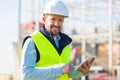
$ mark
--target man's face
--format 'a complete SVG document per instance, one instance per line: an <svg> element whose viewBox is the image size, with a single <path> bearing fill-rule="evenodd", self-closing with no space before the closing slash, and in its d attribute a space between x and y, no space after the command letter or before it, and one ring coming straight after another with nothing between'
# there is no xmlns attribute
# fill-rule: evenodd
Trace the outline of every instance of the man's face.
<svg viewBox="0 0 120 80"><path fill-rule="evenodd" d="M44 25L45 23L45 28L52 33L53 36L56 36L62 29L63 24L64 20L64 16L57 15L49 14L50 15L45 15L47 16L43 17Z"/></svg>

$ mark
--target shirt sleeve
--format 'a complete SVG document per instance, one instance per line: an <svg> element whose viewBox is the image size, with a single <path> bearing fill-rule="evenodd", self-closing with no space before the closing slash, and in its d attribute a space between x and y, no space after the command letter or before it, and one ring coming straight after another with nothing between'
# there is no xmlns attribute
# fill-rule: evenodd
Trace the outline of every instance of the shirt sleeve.
<svg viewBox="0 0 120 80"><path fill-rule="evenodd" d="M35 67L36 61L36 51L34 43L31 38L28 38L25 43L23 47L22 53L21 64L21 71L23 80L45 80L49 79L50 80L54 80L58 77L62 75L62 69L60 68L50 68L46 69L42 68L37 68Z"/></svg>

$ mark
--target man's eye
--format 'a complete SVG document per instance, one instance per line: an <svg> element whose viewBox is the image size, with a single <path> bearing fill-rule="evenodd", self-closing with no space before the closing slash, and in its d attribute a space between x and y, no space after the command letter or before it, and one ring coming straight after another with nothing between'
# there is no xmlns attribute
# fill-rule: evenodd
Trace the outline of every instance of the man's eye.
<svg viewBox="0 0 120 80"><path fill-rule="evenodd" d="M54 18L50 19L54 21L56 19Z"/></svg>
<svg viewBox="0 0 120 80"><path fill-rule="evenodd" d="M64 20L61 19L58 21L62 22Z"/></svg>

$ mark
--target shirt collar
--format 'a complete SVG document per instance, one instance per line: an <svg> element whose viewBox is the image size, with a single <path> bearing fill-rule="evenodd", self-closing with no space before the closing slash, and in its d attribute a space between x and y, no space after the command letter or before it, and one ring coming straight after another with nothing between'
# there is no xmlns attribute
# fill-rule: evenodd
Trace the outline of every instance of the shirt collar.
<svg viewBox="0 0 120 80"><path fill-rule="evenodd" d="M59 41L61 38L59 34L53 39Z"/></svg>
<svg viewBox="0 0 120 80"><path fill-rule="evenodd" d="M45 27L46 26L43 26L40 31L43 33L47 36L53 38L50 31L46 30ZM54 40L58 40L59 41L61 39L60 32L59 33L54 39Z"/></svg>

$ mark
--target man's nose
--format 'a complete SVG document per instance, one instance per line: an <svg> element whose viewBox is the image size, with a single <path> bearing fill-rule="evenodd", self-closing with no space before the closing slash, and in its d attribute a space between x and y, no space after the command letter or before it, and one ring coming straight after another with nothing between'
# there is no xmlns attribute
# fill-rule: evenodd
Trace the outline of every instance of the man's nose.
<svg viewBox="0 0 120 80"><path fill-rule="evenodd" d="M56 26L60 26L60 22L56 20L54 24Z"/></svg>

